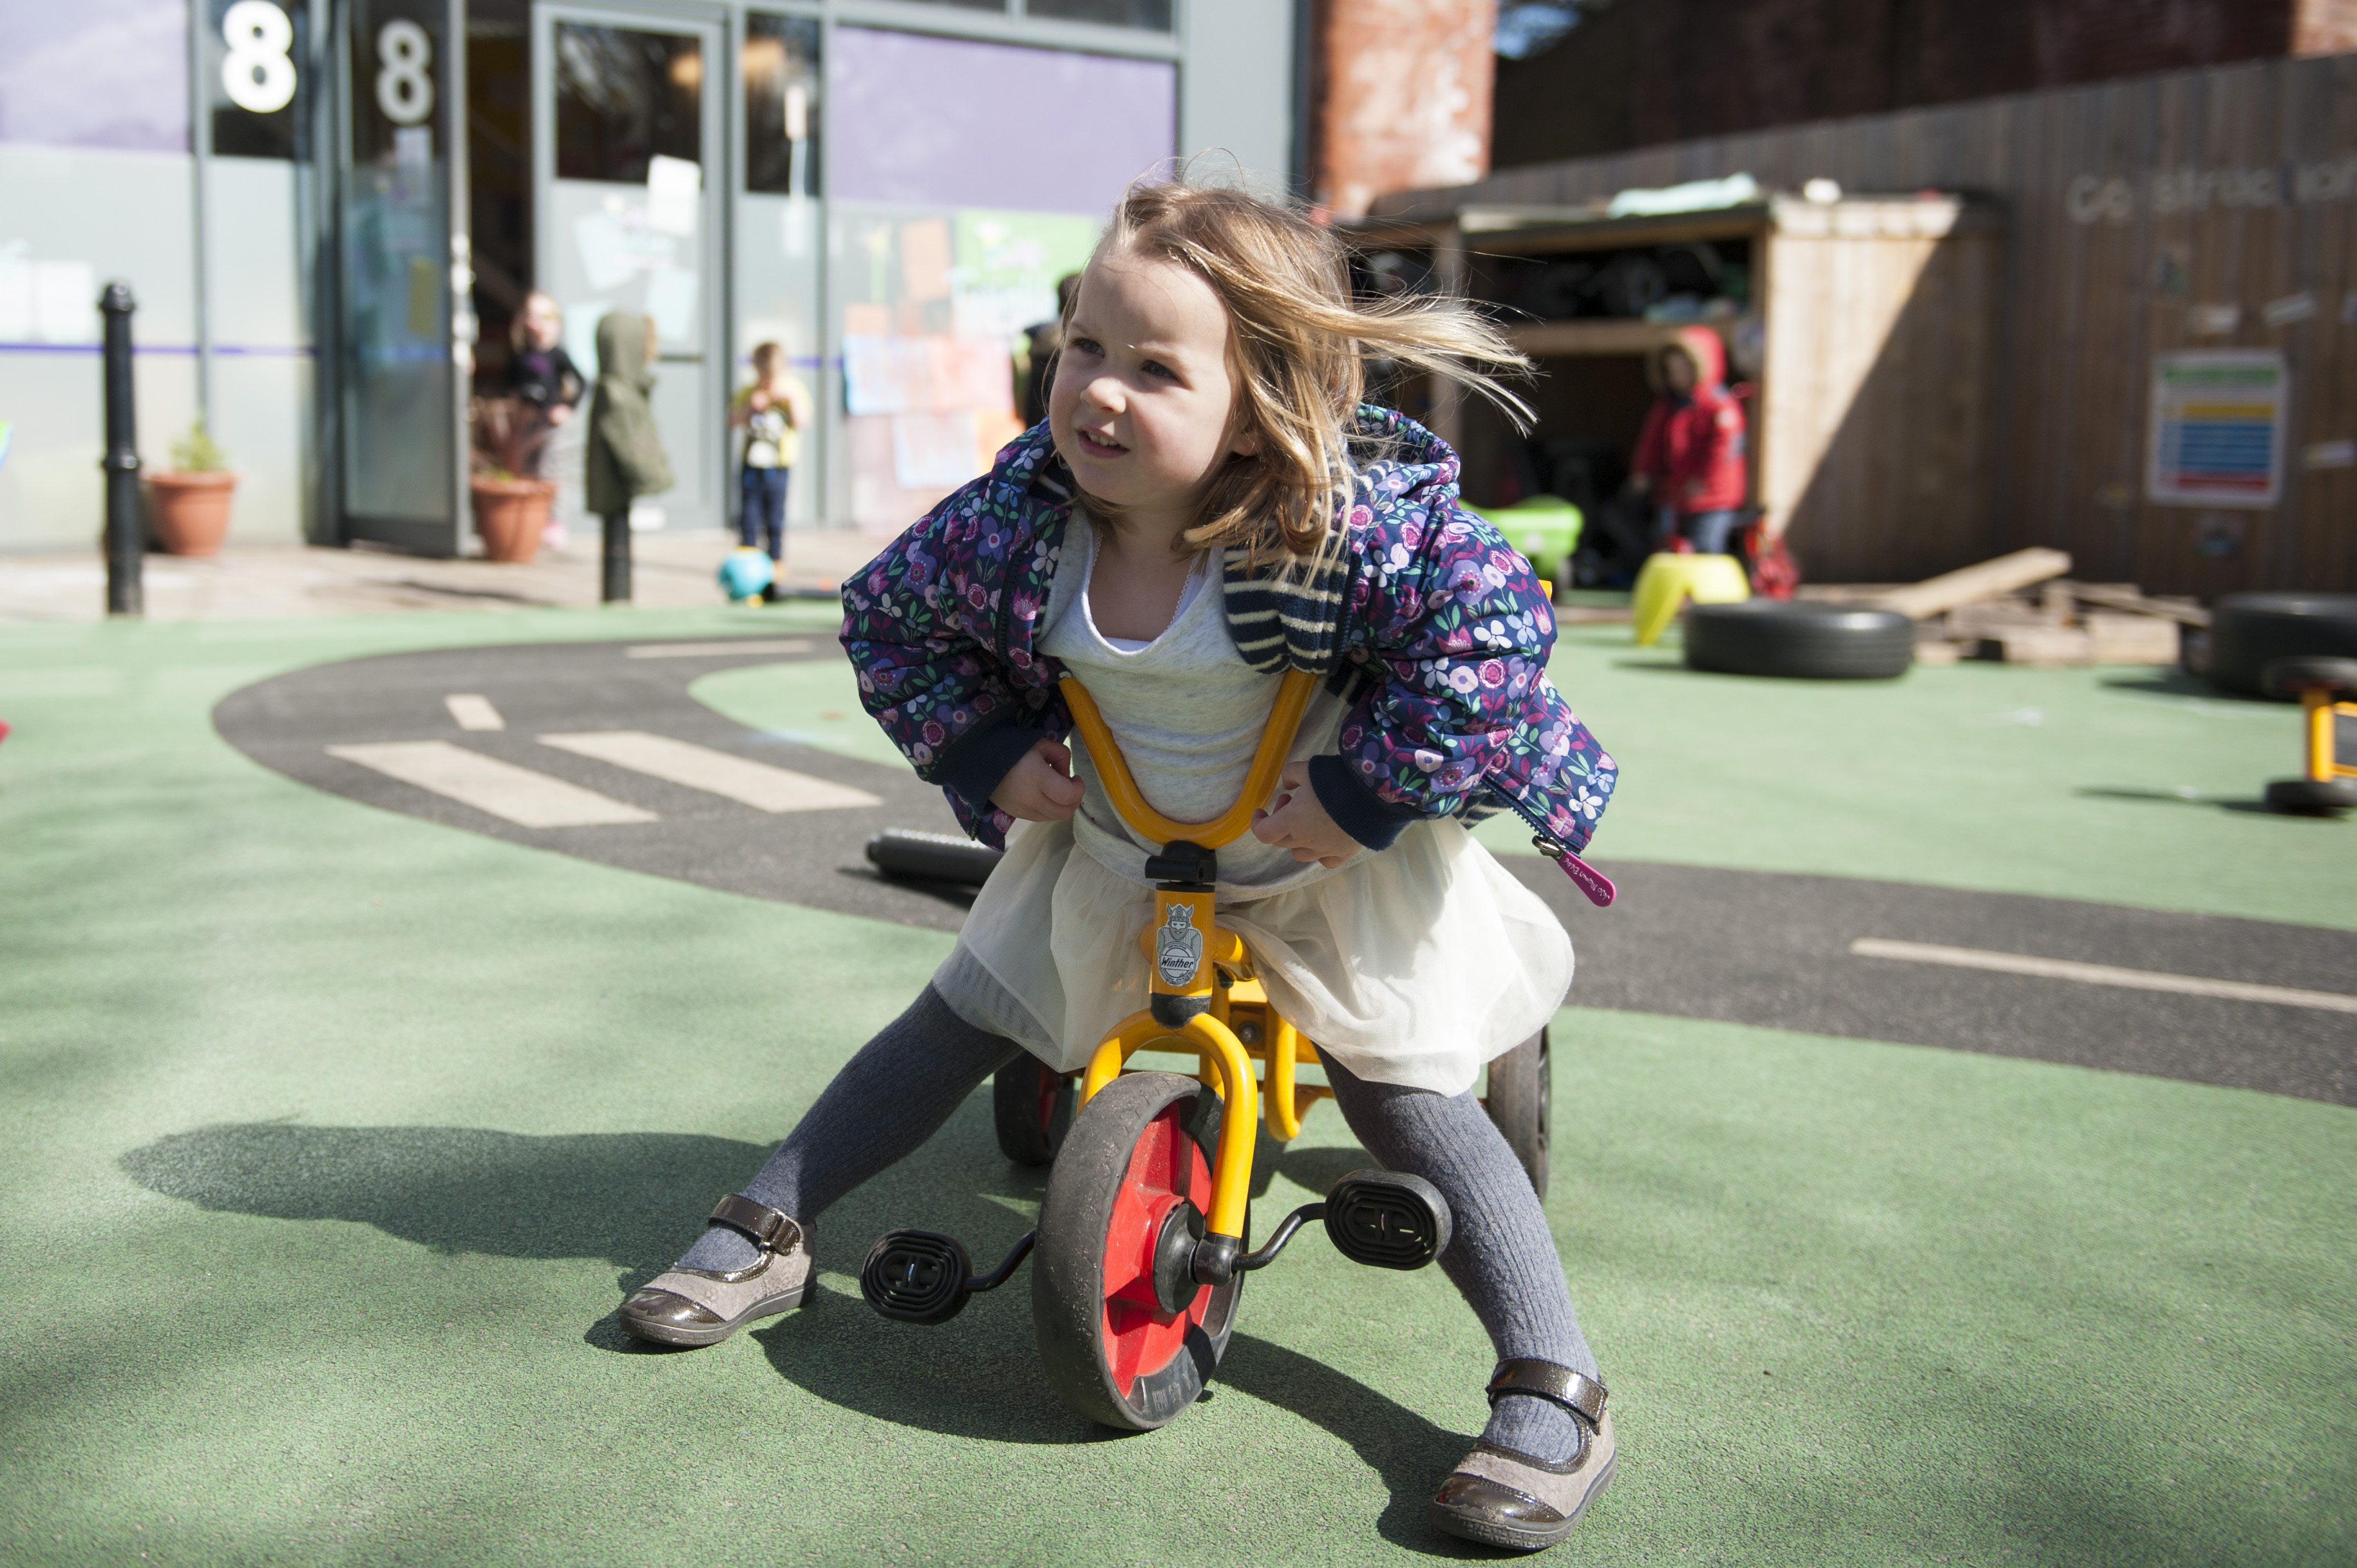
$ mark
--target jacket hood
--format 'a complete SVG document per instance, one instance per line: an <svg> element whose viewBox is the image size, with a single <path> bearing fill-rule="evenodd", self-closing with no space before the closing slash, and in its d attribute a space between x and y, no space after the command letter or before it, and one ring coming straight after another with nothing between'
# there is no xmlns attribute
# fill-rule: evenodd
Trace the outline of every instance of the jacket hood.
<svg viewBox="0 0 2357 1568"><path fill-rule="evenodd" d="M1724 343L1718 333L1706 327L1690 326L1678 329L1673 344L1656 351L1654 370L1661 391L1667 392L1667 379L1661 375L1660 360L1674 348L1682 349L1692 358L1698 371L1694 396L1703 397L1724 392L1726 379L1726 355Z"/></svg>
<svg viewBox="0 0 2357 1568"><path fill-rule="evenodd" d="M647 348L651 325L650 318L640 313L619 310L608 312L597 323L595 338L600 378L616 375L628 383L638 384L649 377Z"/></svg>

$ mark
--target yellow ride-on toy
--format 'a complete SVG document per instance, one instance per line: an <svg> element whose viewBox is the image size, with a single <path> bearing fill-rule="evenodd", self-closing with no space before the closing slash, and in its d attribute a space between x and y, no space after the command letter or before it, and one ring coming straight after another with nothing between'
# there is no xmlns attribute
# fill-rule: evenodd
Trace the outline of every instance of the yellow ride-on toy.
<svg viewBox="0 0 2357 1568"><path fill-rule="evenodd" d="M2272 695L2298 697L2303 703L2302 730L2303 776L2268 783L2266 802L2276 811L2303 814L2333 814L2357 807L2357 768L2339 761L2338 729L2343 723L2357 722L2357 659L2309 657L2272 660L2263 671L2263 684Z"/></svg>
<svg viewBox="0 0 2357 1568"><path fill-rule="evenodd" d="M1322 1200L1295 1210L1259 1251L1247 1251L1248 1205L1258 1122L1281 1142L1298 1134L1304 1112L1330 1090L1297 1080L1297 1068L1318 1061L1313 1047L1273 1005L1241 940L1217 923L1217 850L1240 836L1274 790L1317 682L1299 671L1286 676L1236 804L1213 823L1175 822L1147 804L1092 698L1069 677L1060 686L1107 793L1132 830L1164 847L1146 864L1155 886L1152 918L1140 939L1151 1004L1108 1034L1076 1082L1027 1056L996 1075L994 1107L1002 1150L1019 1164L1054 1163L1039 1223L989 1274L976 1277L963 1245L940 1233L899 1230L874 1243L860 1272L863 1296L883 1316L920 1325L947 1322L973 1294L1003 1284L1036 1247L1032 1316L1049 1382L1073 1411L1117 1429L1149 1430L1168 1423L1196 1400L1226 1348L1245 1274L1268 1265L1305 1223L1321 1219L1337 1250L1362 1264L1420 1269L1446 1250L1451 1227L1447 1201L1415 1176L1369 1169L1344 1176ZM1545 1032L1491 1064L1488 1106L1543 1196L1545 1189L1550 1063ZM1128 1070L1128 1058L1144 1050L1194 1058L1194 1073Z"/></svg>

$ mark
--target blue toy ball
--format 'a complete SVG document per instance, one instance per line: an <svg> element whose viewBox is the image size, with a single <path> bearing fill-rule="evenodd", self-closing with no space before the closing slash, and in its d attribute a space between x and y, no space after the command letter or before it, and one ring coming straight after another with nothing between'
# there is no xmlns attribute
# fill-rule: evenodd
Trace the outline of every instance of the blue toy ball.
<svg viewBox="0 0 2357 1568"><path fill-rule="evenodd" d="M757 549L741 548L730 553L718 570L718 581L730 601L742 604L758 597L776 581L775 564L766 553Z"/></svg>

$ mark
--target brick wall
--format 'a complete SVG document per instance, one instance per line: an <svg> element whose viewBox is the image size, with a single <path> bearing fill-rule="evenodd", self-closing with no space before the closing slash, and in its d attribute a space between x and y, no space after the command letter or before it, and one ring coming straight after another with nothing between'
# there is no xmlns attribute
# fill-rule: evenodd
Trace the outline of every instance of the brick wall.
<svg viewBox="0 0 2357 1568"><path fill-rule="evenodd" d="M1495 0L1321 0L1314 15L1318 38L1315 179L1317 199L1342 217L1361 216L1379 193L1478 180L1488 172Z"/></svg>

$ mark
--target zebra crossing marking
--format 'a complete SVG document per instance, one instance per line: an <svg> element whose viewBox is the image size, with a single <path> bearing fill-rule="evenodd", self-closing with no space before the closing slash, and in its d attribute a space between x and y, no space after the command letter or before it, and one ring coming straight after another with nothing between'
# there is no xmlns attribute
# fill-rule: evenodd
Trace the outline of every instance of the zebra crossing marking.
<svg viewBox="0 0 2357 1568"><path fill-rule="evenodd" d="M879 797L859 789L664 736L629 730L549 735L537 737L541 744L719 796L771 813L874 808L884 803Z"/></svg>
<svg viewBox="0 0 2357 1568"><path fill-rule="evenodd" d="M639 823L658 821L657 815L574 784L443 740L330 746L325 749L330 755L523 827L546 828Z"/></svg>

